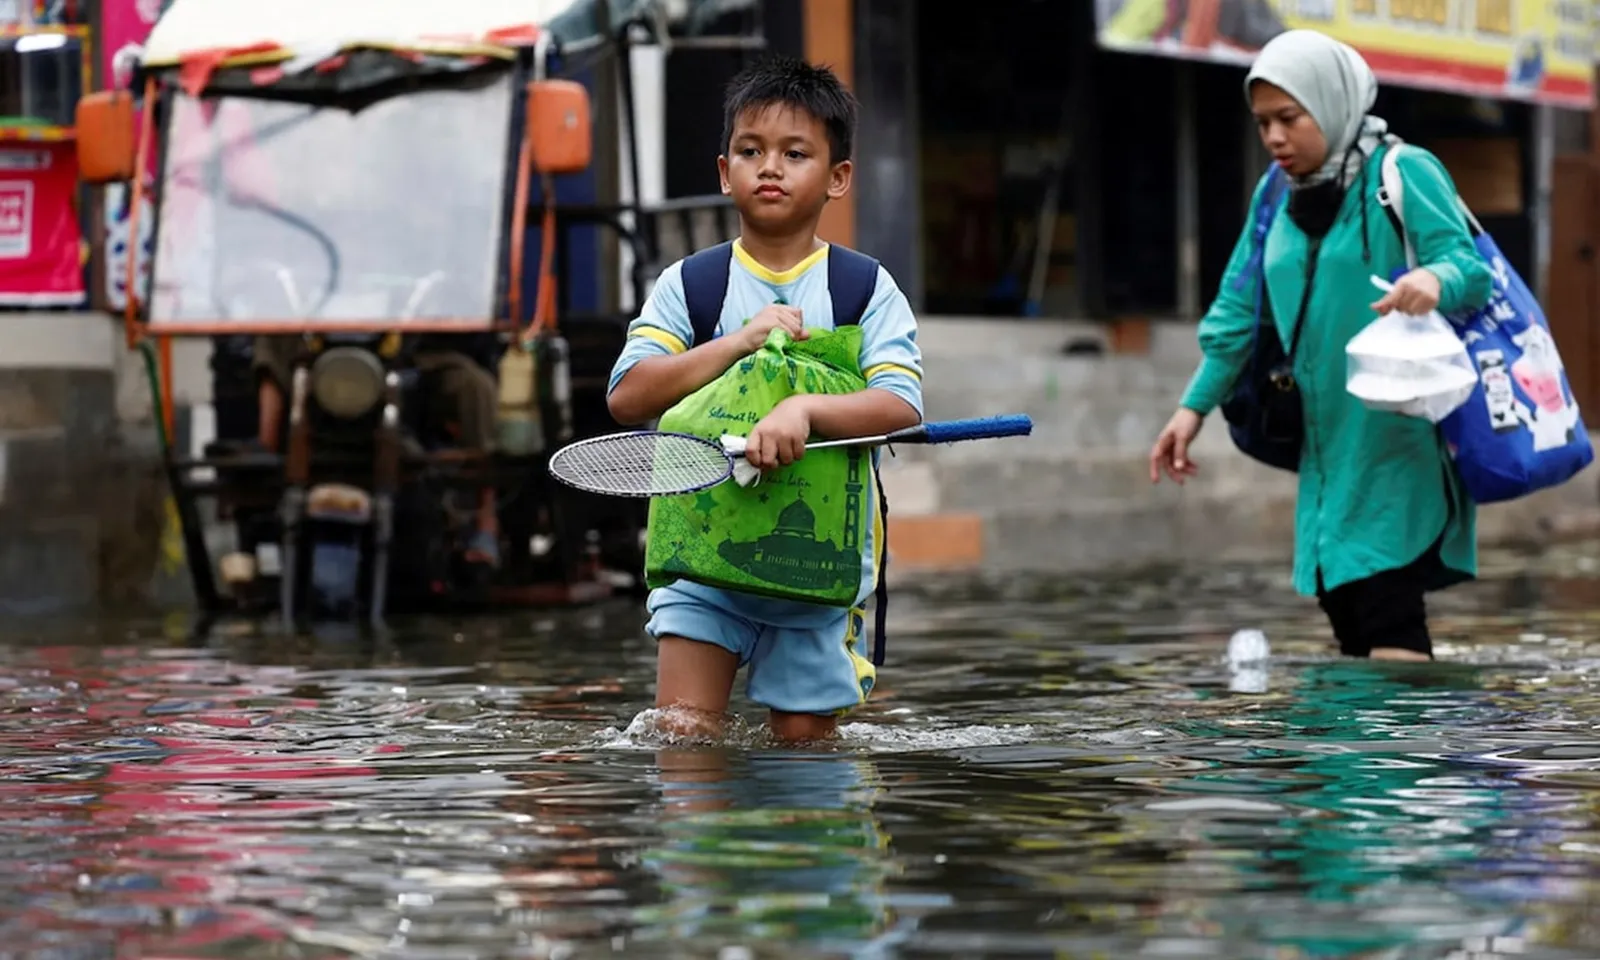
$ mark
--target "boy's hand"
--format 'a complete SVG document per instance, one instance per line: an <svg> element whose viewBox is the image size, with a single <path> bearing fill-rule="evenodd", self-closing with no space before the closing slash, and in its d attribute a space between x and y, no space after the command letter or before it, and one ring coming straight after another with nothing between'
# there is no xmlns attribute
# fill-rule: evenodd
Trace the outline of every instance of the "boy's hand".
<svg viewBox="0 0 1600 960"><path fill-rule="evenodd" d="M801 311L793 306L774 303L764 308L739 331L741 349L744 354L753 353L760 349L774 328L783 327L794 340L805 340L808 335L803 323Z"/></svg>
<svg viewBox="0 0 1600 960"><path fill-rule="evenodd" d="M768 415L758 422L748 437L745 455L749 463L763 471L767 471L792 464L804 457L805 445L811 434L811 418L801 397L791 397L779 403Z"/></svg>

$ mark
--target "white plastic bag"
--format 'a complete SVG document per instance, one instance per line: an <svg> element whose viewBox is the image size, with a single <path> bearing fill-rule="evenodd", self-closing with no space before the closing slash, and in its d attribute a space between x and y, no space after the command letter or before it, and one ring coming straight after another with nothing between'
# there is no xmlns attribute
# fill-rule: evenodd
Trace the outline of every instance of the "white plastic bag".
<svg viewBox="0 0 1600 960"><path fill-rule="evenodd" d="M1437 424L1467 401L1478 382L1478 376L1462 340L1448 322L1436 312L1420 317L1395 312L1379 317L1347 344L1347 390L1370 408L1423 418ZM1381 289L1388 290L1391 285L1374 276L1373 283Z"/></svg>

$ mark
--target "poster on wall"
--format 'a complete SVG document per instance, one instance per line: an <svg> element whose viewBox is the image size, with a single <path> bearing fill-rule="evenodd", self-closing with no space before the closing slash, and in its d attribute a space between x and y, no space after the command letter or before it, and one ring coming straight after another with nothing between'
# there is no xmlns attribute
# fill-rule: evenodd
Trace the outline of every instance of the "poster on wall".
<svg viewBox="0 0 1600 960"><path fill-rule="evenodd" d="M77 172L74 144L57 142L0 147L0 306L77 305L85 296L80 256L81 237L76 210Z"/></svg>
<svg viewBox="0 0 1600 960"><path fill-rule="evenodd" d="M153 253L151 242L154 214L145 191L139 212L140 236L135 239L129 237L129 225L132 221L131 192L124 183L109 184L105 191L101 225L104 231L104 306L120 311L126 306L129 257L135 257L138 264L137 276L141 285L138 295L143 298L149 260ZM101 69L107 88L123 88L128 85L134 55L146 39L164 7L163 0L103 0L101 7ZM145 174L147 186L153 181L155 158L152 152L150 165ZM136 130L140 121L136 111Z"/></svg>
<svg viewBox="0 0 1600 960"><path fill-rule="evenodd" d="M1286 29L1317 29L1358 49L1384 83L1507 99L1519 99L1586 110L1594 106L1595 3L1582 0L1270 0L1095 0L1099 46L1108 49L1248 65L1264 43Z"/></svg>

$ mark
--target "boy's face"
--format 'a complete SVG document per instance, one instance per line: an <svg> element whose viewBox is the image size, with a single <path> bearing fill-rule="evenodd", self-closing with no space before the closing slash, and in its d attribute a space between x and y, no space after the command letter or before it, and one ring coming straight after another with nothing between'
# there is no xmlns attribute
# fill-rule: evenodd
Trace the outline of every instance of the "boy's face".
<svg viewBox="0 0 1600 960"><path fill-rule="evenodd" d="M778 104L745 110L735 121L727 155L718 158L722 194L731 196L744 221L769 233L798 229L817 219L827 201L845 196L850 186L852 165L848 160L833 165L825 126L809 113L786 105Z"/></svg>

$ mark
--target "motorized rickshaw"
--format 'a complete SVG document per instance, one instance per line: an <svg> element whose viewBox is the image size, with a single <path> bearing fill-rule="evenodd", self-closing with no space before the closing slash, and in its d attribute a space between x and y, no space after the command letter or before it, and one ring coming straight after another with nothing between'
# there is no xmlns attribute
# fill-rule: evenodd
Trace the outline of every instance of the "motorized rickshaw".
<svg viewBox="0 0 1600 960"><path fill-rule="evenodd" d="M126 342L146 355L195 597L206 612L277 610L287 626L307 617L380 622L388 610L459 603L573 604L608 595L642 567L643 504L585 496L548 480L548 454L571 440L620 429L605 409L606 376L625 336L626 313L577 316L564 285L572 226L587 223L610 228L631 252L633 303L663 263L729 235L735 220L722 196L655 203L560 205L556 179L588 169L595 151L591 97L572 74L614 69L627 113L633 112L629 45L666 40L690 16L704 22L746 4L724 0L343 0L241 4L228 0L175 0L147 38L130 89L86 96L78 113L80 175L87 183L131 182L133 216L153 210L154 251L147 264L129 257ZM497 443L492 454L462 448L434 410L439 384L415 363L417 344L446 342L495 378ZM184 337L211 338L216 432L200 456L185 456L174 441L172 341ZM253 350L261 334L293 341L278 444L262 444ZM494 572L460 562L458 547L472 523L472 499L487 484L494 492L501 558ZM639 156L631 122L616 123L635 162Z"/></svg>

